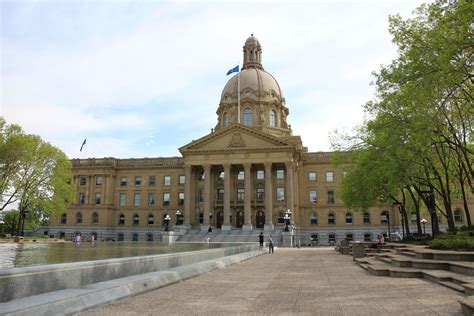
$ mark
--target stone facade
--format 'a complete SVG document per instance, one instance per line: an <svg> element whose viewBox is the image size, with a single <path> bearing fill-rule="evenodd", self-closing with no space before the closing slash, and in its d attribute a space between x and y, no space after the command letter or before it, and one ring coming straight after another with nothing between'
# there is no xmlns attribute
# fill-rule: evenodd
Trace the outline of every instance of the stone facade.
<svg viewBox="0 0 474 316"><path fill-rule="evenodd" d="M323 244L332 243L345 238L356 240L373 240L379 232L402 231L398 207L391 205L371 209L364 213L347 210L339 197L339 190L345 167L331 164L331 152L307 152L299 136L295 136L286 120L289 113L281 88L273 76L263 69L261 47L257 39L251 35L244 45L244 62L242 71L231 78L224 88L217 112L218 123L211 133L179 148L182 157L127 159L104 158L72 159L73 182L76 187L74 202L65 213L52 219L49 234L66 237L78 233L117 240L159 240L169 215L168 225L172 226L179 222L181 229L199 228L206 230L210 227L224 230L239 229L251 231L257 229L268 231L283 227L285 211L292 210L291 223L297 227L296 238L305 244L316 243Z"/></svg>

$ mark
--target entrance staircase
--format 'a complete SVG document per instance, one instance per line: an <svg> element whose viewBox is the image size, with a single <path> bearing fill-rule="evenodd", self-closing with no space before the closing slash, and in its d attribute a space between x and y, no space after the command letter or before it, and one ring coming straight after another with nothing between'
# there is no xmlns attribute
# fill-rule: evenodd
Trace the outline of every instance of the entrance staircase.
<svg viewBox="0 0 474 316"><path fill-rule="evenodd" d="M262 229L254 229L250 231L239 229L224 230L220 229L213 229L212 232L203 231L199 228L192 228L183 235L178 238L176 242L197 243L205 242L207 236L210 236L210 243L258 243L261 231L265 237L264 240L266 241L271 233L275 246L281 246L283 242L283 235L282 237L283 228L276 228L272 231L265 231Z"/></svg>
<svg viewBox="0 0 474 316"><path fill-rule="evenodd" d="M374 253L367 253L366 257L353 259L357 264L373 275L393 277L412 278L423 278L462 293L467 296L459 300L463 311L467 315L474 315L474 252L444 251L430 249L423 247L404 246L385 249L381 249Z"/></svg>

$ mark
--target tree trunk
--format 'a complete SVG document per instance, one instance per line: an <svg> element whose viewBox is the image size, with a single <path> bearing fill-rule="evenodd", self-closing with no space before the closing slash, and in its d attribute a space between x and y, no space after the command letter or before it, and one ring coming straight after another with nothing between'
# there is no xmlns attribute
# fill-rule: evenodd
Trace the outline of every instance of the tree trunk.
<svg viewBox="0 0 474 316"><path fill-rule="evenodd" d="M463 199L464 210L466 217L467 225L468 227L472 226L471 219L469 211L469 207L468 205L467 198L464 186L462 176L460 179L461 190Z"/></svg>
<svg viewBox="0 0 474 316"><path fill-rule="evenodd" d="M420 210L420 206L419 199L415 197L415 195L410 186L408 187L408 191L413 202L415 206L416 220L417 228L417 232L420 236L422 234L421 219Z"/></svg>

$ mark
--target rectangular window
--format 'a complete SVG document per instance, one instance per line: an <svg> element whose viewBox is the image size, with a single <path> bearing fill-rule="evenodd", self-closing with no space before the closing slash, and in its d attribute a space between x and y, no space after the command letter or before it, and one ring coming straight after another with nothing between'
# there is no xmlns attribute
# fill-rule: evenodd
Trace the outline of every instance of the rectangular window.
<svg viewBox="0 0 474 316"><path fill-rule="evenodd" d="M259 201L263 201L264 199L264 189L262 188L257 188L256 191L256 200Z"/></svg>
<svg viewBox="0 0 474 316"><path fill-rule="evenodd" d="M79 204L81 205L85 204L85 194L83 193L79 193Z"/></svg>
<svg viewBox="0 0 474 316"><path fill-rule="evenodd" d="M96 176L95 178L96 182L96 186L98 186L102 185L102 176Z"/></svg>
<svg viewBox="0 0 474 316"><path fill-rule="evenodd" d="M279 179L284 179L284 169L277 169L276 172L276 178Z"/></svg>
<svg viewBox="0 0 474 316"><path fill-rule="evenodd" d="M327 190L327 203L330 204L334 204L334 190L330 189L332 190Z"/></svg>
<svg viewBox="0 0 474 316"><path fill-rule="evenodd" d="M126 176L122 176L121 178L120 176L120 186L126 186L127 184L127 178Z"/></svg>
<svg viewBox="0 0 474 316"><path fill-rule="evenodd" d="M156 184L156 177L154 176L149 176L148 179L148 185L151 186L155 186Z"/></svg>
<svg viewBox="0 0 474 316"><path fill-rule="evenodd" d="M217 201L218 201L222 202L224 198L224 189L221 188L217 190Z"/></svg>
<svg viewBox="0 0 474 316"><path fill-rule="evenodd" d="M184 203L184 192L179 192L178 195L178 205L183 205Z"/></svg>
<svg viewBox="0 0 474 316"><path fill-rule="evenodd" d="M180 175L179 178L179 185L184 185L185 183L185 177L184 175Z"/></svg>
<svg viewBox="0 0 474 316"><path fill-rule="evenodd" d="M101 193L95 193L95 204L101 204Z"/></svg>
<svg viewBox="0 0 474 316"><path fill-rule="evenodd" d="M198 175L198 180L200 181L204 181L205 177L205 173L204 171L200 171Z"/></svg>
<svg viewBox="0 0 474 316"><path fill-rule="evenodd" d="M163 185L166 186L170 186L171 184L171 176L164 176L163 179Z"/></svg>
<svg viewBox="0 0 474 316"><path fill-rule="evenodd" d="M134 205L135 207L139 207L140 205L141 194L139 193L134 193Z"/></svg>
<svg viewBox="0 0 474 316"><path fill-rule="evenodd" d="M276 193L277 201L281 202L285 200L285 189L281 187L277 187L276 189Z"/></svg>
<svg viewBox="0 0 474 316"><path fill-rule="evenodd" d="M313 182L316 181L316 172L309 172L308 175L308 180Z"/></svg>
<svg viewBox="0 0 474 316"><path fill-rule="evenodd" d="M86 181L87 181L85 176L80 176L79 178L79 182L80 186L84 186L86 185Z"/></svg>
<svg viewBox="0 0 474 316"><path fill-rule="evenodd" d="M140 186L141 184L141 176L135 176L135 186Z"/></svg>
<svg viewBox="0 0 474 316"><path fill-rule="evenodd" d="M243 171L238 171L237 178L237 180L244 180L245 176L245 172Z"/></svg>
<svg viewBox="0 0 474 316"><path fill-rule="evenodd" d="M119 206L123 207L124 205L125 207L126 201L126 193L120 193L119 196Z"/></svg>
<svg viewBox="0 0 474 316"><path fill-rule="evenodd" d="M257 170L256 173L256 179L259 180L263 180L264 178L264 170Z"/></svg>
<svg viewBox="0 0 474 316"><path fill-rule="evenodd" d="M224 181L225 174L225 173L226 172L222 171L218 173L218 180L222 181L223 179Z"/></svg>
<svg viewBox="0 0 474 316"><path fill-rule="evenodd" d="M310 203L312 204L316 204L317 202L317 191L315 190L311 190L309 191L309 195Z"/></svg>
<svg viewBox="0 0 474 316"><path fill-rule="evenodd" d="M198 191L198 202L200 202L200 203L204 202L204 198L203 191L204 190L200 189Z"/></svg>
<svg viewBox="0 0 474 316"><path fill-rule="evenodd" d="M334 173L332 171L328 171L327 173L326 171L326 181L329 182L333 182L334 180Z"/></svg>
<svg viewBox="0 0 474 316"><path fill-rule="evenodd" d="M154 206L155 204L155 193L148 193L148 206Z"/></svg>
<svg viewBox="0 0 474 316"><path fill-rule="evenodd" d="M163 204L164 206L169 205L170 201L170 193L168 192L164 192L163 195Z"/></svg>
<svg viewBox="0 0 474 316"><path fill-rule="evenodd" d="M245 189L243 188L238 188L237 191L237 201L244 201L245 195Z"/></svg>

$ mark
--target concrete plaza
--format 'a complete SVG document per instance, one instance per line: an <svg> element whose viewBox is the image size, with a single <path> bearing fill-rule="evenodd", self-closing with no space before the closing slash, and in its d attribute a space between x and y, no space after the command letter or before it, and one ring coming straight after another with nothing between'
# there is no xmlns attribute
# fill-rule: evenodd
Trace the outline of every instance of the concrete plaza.
<svg viewBox="0 0 474 316"><path fill-rule="evenodd" d="M273 255L267 254L181 282L126 299L82 313L81 315L225 315L233 314L278 315L461 315L461 308L457 300L463 294L422 279L381 277L373 276L355 264L350 256L344 256L330 248L310 248L306 249L280 248Z"/></svg>

